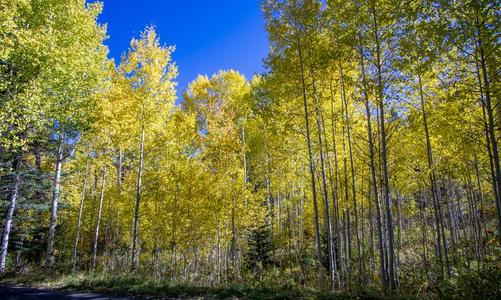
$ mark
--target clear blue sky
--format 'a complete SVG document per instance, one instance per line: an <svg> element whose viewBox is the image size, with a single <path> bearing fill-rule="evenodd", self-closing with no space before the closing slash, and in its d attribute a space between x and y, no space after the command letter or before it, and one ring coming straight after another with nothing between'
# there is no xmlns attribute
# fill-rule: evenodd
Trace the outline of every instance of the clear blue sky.
<svg viewBox="0 0 501 300"><path fill-rule="evenodd" d="M104 10L98 20L102 23L107 23L109 39L105 42L110 49L110 54L118 63L122 53L127 50L132 37L138 37L140 32L148 25L155 25L162 43L166 45L176 45L176 50L172 57L179 67L178 88L178 96L198 74L212 75L220 69L234 69L240 71L249 79L255 74L263 71L262 60L267 54L268 49L267 36L264 27L264 22L258 0L144 0L140 1L126 0L104 0Z"/></svg>

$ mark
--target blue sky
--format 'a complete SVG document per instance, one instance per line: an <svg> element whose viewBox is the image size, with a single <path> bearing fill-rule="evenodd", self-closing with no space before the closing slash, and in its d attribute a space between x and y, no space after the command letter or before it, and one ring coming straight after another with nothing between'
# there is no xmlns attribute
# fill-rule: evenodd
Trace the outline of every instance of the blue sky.
<svg viewBox="0 0 501 300"><path fill-rule="evenodd" d="M179 67L178 90L178 96L198 74L212 75L220 69L234 69L240 71L249 79L255 74L263 71L262 60L267 54L268 49L267 38L264 28L264 22L259 5L260 0L185 0L181 1L169 0L144 0L140 1L126 0L104 0L104 10L98 20L102 23L107 23L109 39L105 42L110 49L110 55L118 62L121 55L127 50L132 37L138 37L140 32L148 25L155 25L162 43L166 45L176 45L176 50L172 57Z"/></svg>

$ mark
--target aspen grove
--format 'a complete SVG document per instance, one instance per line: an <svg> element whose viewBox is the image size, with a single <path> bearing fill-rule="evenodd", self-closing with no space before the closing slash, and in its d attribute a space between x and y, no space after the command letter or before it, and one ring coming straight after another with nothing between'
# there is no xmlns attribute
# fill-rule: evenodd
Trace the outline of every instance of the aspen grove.
<svg viewBox="0 0 501 300"><path fill-rule="evenodd" d="M0 273L106 274L116 276L137 275L159 281L172 281L216 287L241 283L251 286L277 286L346 292L370 289L381 295L403 294L423 297L447 292L447 288L465 289L457 297L475 297L483 293L491 298L501 295L501 170L499 142L501 135L500 2L485 0L399 0L262 0L261 5L270 51L263 61L265 72L248 79L236 70L222 70L210 76L199 74L177 100L178 67L172 57L175 47L165 45L152 25L131 39L130 47L118 62L108 58L105 26L97 21L104 3L79 0L0 0L0 215L2 223Z"/></svg>

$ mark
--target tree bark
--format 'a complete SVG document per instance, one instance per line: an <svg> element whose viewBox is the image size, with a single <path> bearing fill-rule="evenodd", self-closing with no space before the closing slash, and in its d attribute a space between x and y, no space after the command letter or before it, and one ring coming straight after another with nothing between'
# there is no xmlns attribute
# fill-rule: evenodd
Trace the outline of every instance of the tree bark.
<svg viewBox="0 0 501 300"><path fill-rule="evenodd" d="M314 215L315 233L316 243L317 261L318 267L319 285L323 287L322 262L320 232L319 224L318 209L317 197L316 193L315 174L315 169L313 159L310 132L309 121L308 106L306 92L306 88L304 68L304 64L301 46L301 44L298 40L298 53L300 62L301 74L301 78L303 101L305 122L306 128L306 136L309 158L309 165L311 180L312 195L314 207Z"/></svg>
<svg viewBox="0 0 501 300"><path fill-rule="evenodd" d="M58 145L56 155L56 160L54 182L54 187L52 200L51 207L51 216L49 226L49 234L47 243L46 260L46 265L49 270L52 266L53 262L53 247L54 243L58 212L58 205L60 200L61 186L61 174L63 159L63 152L64 134L60 133L58 137Z"/></svg>
<svg viewBox="0 0 501 300"><path fill-rule="evenodd" d="M428 241L426 223L426 203L425 198L421 196L422 200L418 204L420 212L421 226L421 234L422 232L421 240L422 244L423 252L422 252L424 269L426 276L427 279L429 279L428 253L427 242Z"/></svg>
<svg viewBox="0 0 501 300"><path fill-rule="evenodd" d="M445 256L446 264L448 266L448 258L444 233L443 226L443 217L441 211L441 206L439 192L437 189L437 185L434 166L432 150L428 126L424 95L421 76L419 71L417 75L418 79L418 84L420 99L421 112L423 120L423 126L425 134L428 167L430 171L429 177L431 188L432 199L434 207L435 216L435 220L437 228L437 245L438 247L437 256L440 272L443 276L443 255ZM444 252L442 255L442 246ZM449 271L448 274L450 276Z"/></svg>
<svg viewBox="0 0 501 300"><path fill-rule="evenodd" d="M361 283L362 271L362 266L363 260L361 256L361 243L359 229L358 206L357 202L356 187L355 168L354 164L353 155L351 133L351 128L350 121L348 115L348 111L346 95L344 80L344 75L343 70L341 65L340 67L341 94L344 106L344 110L346 126L347 133L348 147L350 163L351 183L352 193L353 207L355 227L355 234L357 245L357 258L359 270L359 284Z"/></svg>
<svg viewBox="0 0 501 300"><path fill-rule="evenodd" d="M332 242L332 230L327 186L327 182L325 170L325 161L323 149L323 142L322 138L323 126L321 112L316 101L317 97L315 82L313 75L313 69L312 71L312 84L314 93L315 105L316 119L317 123L318 137L320 160L321 167L322 189L324 201L324 217L325 229L327 236L327 240L329 268L329 275L331 288L334 289L335 284L334 267L334 262Z"/></svg>
<svg viewBox="0 0 501 300"><path fill-rule="evenodd" d="M480 65L483 93L484 91L483 104L487 113L487 126L490 143L492 150L492 156L494 164L496 189L498 197L496 199L496 208L498 225L498 232L501 232L501 198L500 200L501 192L501 169L499 156L498 143L495 132L495 126L494 109L492 105L490 86L490 81L488 77L487 66L482 38L481 39L480 28L478 28L477 39L477 50L480 56ZM497 236L499 244L501 245L501 234Z"/></svg>
<svg viewBox="0 0 501 300"><path fill-rule="evenodd" d="M331 253L332 257L332 271L331 269L332 274L333 288L335 288L337 283L339 286L339 277L338 270L339 266L337 260L338 255L337 254L335 235L337 234L336 213L334 208L338 206L334 204L332 211L329 203L327 201L327 209L329 209L330 214L329 218L331 237L331 242L330 249L332 249ZM334 182L332 168L330 160L329 149L328 145L329 143L327 136L323 115L321 114L321 120L325 154L325 163L327 167L328 174L328 178L330 185L332 199L332 203L337 203L337 182Z"/></svg>
<svg viewBox="0 0 501 300"><path fill-rule="evenodd" d="M92 261L92 269L96 268L98 242L99 234L99 230L102 212L102 210L104 194L106 179L106 167L105 163L103 163L102 172L101 184L101 188L98 207L97 218L94 236L93 250Z"/></svg>
<svg viewBox="0 0 501 300"><path fill-rule="evenodd" d="M142 185L141 187L142 181L143 166L144 154L144 142L145 138L144 125L141 129L140 136L139 158L139 162L137 180L136 192L135 211L134 216L133 235L133 239L131 259L131 270L134 271L136 270L138 263L138 253L137 249L139 220L139 213L141 197Z"/></svg>
<svg viewBox="0 0 501 300"><path fill-rule="evenodd" d="M123 156L123 152L121 148L119 150L117 168L117 182L119 194L121 193L123 179L122 176L122 170Z"/></svg>
<svg viewBox="0 0 501 300"><path fill-rule="evenodd" d="M81 222L85 197L86 194L87 180L89 173L89 159L86 164L86 168L83 186L82 188L81 199L79 207L79 212L78 216L76 229L75 238L73 249L72 270L74 273L76 270L77 255L78 249L78 245L80 233Z"/></svg>
<svg viewBox="0 0 501 300"><path fill-rule="evenodd" d="M20 170L20 160L19 156L16 156L13 161L12 165L13 169L13 184L11 193L10 197L10 201L6 217L5 219L2 237L2 242L0 250L0 273L4 273L6 269L6 261L8 250L9 240L13 222L13 218L15 211L17 207L19 187L21 182Z"/></svg>
<svg viewBox="0 0 501 300"><path fill-rule="evenodd" d="M371 182L373 190L376 215L376 223L378 238L378 245L380 260L380 273L382 284L385 291L387 288L387 283L384 253L384 243L382 226L381 215L381 211L379 197L379 192L377 184L378 182L377 178L375 161L374 154L374 145L372 133L371 114L369 103L368 90L365 74L365 66L364 61L363 50L361 47L360 52L360 60L362 77L363 91L363 95L365 102L368 141L369 147L369 161L371 173Z"/></svg>
<svg viewBox="0 0 501 300"><path fill-rule="evenodd" d="M390 286L393 291L397 286L397 281L395 261L394 244L393 221L390 200L390 191L388 169L387 146L387 140L385 124L384 95L383 97L384 89L382 75L381 53L380 46L380 37L378 31L378 21L376 13L376 8L374 2L373 3L372 11L374 30L374 35L376 47L376 59L377 81L377 92L379 100L380 121L381 143L382 147L381 151L382 155L383 182L384 190L383 189L386 209L386 214L388 238L388 265L390 278L389 279Z"/></svg>

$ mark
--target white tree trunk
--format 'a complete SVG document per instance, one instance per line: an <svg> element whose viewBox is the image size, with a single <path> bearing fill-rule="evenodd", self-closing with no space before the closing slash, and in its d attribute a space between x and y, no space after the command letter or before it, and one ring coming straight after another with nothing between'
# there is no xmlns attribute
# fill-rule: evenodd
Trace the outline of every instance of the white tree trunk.
<svg viewBox="0 0 501 300"><path fill-rule="evenodd" d="M49 227L49 233L47 245L46 262L46 267L51 268L53 261L53 249L57 220L58 206L60 198L61 186L61 173L63 157L63 134L59 134L59 144L57 150L56 157L56 161L54 183L54 187L51 208L51 215Z"/></svg>
<svg viewBox="0 0 501 300"><path fill-rule="evenodd" d="M0 254L0 273L4 273L6 268L6 262L10 233L12 226L13 220L13 216L17 205L17 201L20 182L19 163L20 165L18 158L15 158L13 163L14 171L14 180L13 187L10 199L10 203L6 217L4 225Z"/></svg>
<svg viewBox="0 0 501 300"><path fill-rule="evenodd" d="M79 211L76 229L75 239L73 251L73 264L72 269L74 273L76 269L77 252L79 239L79 238L83 208L87 183L87 179L89 170L89 161L87 161L85 174L83 186L82 190L80 206L79 207Z"/></svg>
<svg viewBox="0 0 501 300"><path fill-rule="evenodd" d="M97 247L99 235L99 230L101 218L103 201L104 196L104 192L106 180L106 166L107 165L103 164L102 172L101 189L100 193L98 210L97 215L97 220L95 230L93 248L92 265L92 269L95 269L96 265L97 255Z"/></svg>

